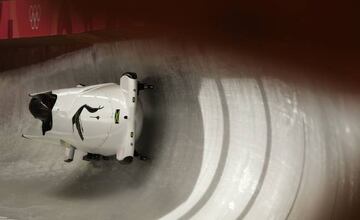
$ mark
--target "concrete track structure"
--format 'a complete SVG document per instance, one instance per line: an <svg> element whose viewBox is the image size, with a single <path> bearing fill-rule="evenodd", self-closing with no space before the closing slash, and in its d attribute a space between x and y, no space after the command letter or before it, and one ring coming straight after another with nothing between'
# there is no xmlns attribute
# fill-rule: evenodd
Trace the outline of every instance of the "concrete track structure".
<svg viewBox="0 0 360 220"><path fill-rule="evenodd" d="M314 82L300 75L318 74L315 69L301 69L284 65L266 63L237 49L197 44L179 40L175 43L167 38L155 38L124 41L97 45L32 66L0 73L1 109L0 152L0 216L16 219L207 219L353 219L358 216L360 152L360 103L358 94L334 89ZM125 166L112 161L87 162L81 160L82 155L79 151L71 164L63 163L64 148L21 138L21 133L34 120L28 111L28 93L76 86L79 82L88 85L106 82L118 82L122 73L127 71L137 72L140 79L156 86L155 90L144 92L141 96L144 113L143 130L139 141L140 151L151 157L150 161L135 161L130 165ZM291 81L281 77L278 73L293 76Z"/></svg>

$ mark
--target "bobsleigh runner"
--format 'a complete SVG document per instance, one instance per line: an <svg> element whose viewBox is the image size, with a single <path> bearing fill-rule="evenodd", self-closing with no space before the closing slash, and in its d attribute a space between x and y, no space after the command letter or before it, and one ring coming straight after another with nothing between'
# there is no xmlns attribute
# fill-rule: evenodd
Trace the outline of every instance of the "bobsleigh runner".
<svg viewBox="0 0 360 220"><path fill-rule="evenodd" d="M82 159L89 161L102 159L106 160L114 158L122 163L131 163L134 157L140 157L141 161L148 158L140 154L135 149L135 142L140 133L142 125L142 111L140 103L138 99L139 91L146 89L152 89L154 86L141 83L137 80L137 74L128 72L122 75L120 79L120 85L114 83L110 83L88 86L79 85L74 88L56 90L40 93L30 94L31 100L29 105L29 109L32 115L37 119L37 123L27 130L29 131L23 134L23 138L34 139L59 144L63 146L65 150L65 162L71 162L77 149L87 153Z"/></svg>

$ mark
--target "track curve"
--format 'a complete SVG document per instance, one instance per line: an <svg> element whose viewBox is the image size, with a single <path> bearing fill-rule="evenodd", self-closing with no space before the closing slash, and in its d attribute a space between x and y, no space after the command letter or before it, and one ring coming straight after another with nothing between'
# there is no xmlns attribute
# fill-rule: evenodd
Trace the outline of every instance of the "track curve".
<svg viewBox="0 0 360 220"><path fill-rule="evenodd" d="M18 219L256 219L342 219L358 216L359 175L360 107L358 96L317 85L305 79L289 81L271 73L278 72L301 75L302 70L274 64L270 65L243 54L237 50L179 41L175 43L167 38L155 38L101 44L53 59L41 64L1 73L0 78L1 103L0 160L0 216ZM105 82L117 82L122 73L127 71L137 72L140 79L155 85L156 89L141 95L144 112L143 132L137 145L153 159L148 162L137 161L126 167L108 161L89 163L81 160L81 153L77 153L74 162L67 164L63 163L63 148L22 139L21 130L26 129L32 119L27 110L28 93L74 86L79 83L90 85Z"/></svg>

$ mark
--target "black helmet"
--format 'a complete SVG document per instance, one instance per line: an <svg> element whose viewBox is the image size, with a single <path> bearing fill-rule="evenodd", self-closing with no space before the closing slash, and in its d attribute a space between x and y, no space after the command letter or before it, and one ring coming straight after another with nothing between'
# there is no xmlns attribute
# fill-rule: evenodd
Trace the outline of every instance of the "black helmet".
<svg viewBox="0 0 360 220"><path fill-rule="evenodd" d="M36 118L42 121L42 130L44 136L45 132L51 130L52 126L52 109L55 104L57 98L58 97L50 92L47 93L41 94L40 94L33 96L29 104L29 109L32 115Z"/></svg>
<svg viewBox="0 0 360 220"><path fill-rule="evenodd" d="M34 117L43 121L44 121L48 118L51 113L51 109L49 109L49 107L44 104L40 98L41 97L36 96L32 98L29 105L29 109L31 113Z"/></svg>

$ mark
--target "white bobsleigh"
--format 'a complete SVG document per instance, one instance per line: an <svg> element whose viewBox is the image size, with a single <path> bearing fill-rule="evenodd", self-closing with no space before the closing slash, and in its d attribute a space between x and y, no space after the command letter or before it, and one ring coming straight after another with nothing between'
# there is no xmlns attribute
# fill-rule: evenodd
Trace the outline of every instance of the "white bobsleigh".
<svg viewBox="0 0 360 220"><path fill-rule="evenodd" d="M32 114L37 120L38 123L28 130L29 131L22 136L29 139L35 139L60 144L65 147L65 162L71 162L74 157L75 150L78 149L89 154L83 157L84 160L97 160L101 158L108 159L115 156L118 161L126 163L131 162L134 156L138 156L135 150L135 140L140 134L142 123L142 111L138 101L139 90L147 89L153 87L138 82L136 73L123 73L120 79L120 85L114 83L110 83L88 86L79 85L75 88L63 89L34 94L30 94L31 98L29 109Z"/></svg>

